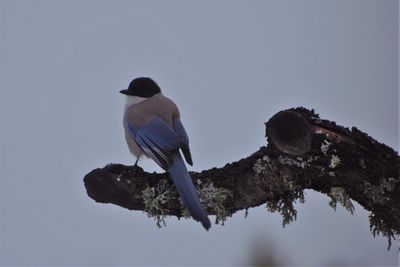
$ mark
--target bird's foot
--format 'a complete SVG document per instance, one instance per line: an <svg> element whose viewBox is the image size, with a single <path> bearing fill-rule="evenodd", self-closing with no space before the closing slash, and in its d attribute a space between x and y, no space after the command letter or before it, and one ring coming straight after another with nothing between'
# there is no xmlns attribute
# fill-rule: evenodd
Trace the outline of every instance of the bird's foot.
<svg viewBox="0 0 400 267"><path fill-rule="evenodd" d="M139 167L136 163L133 167L133 177L136 177L136 174L139 169L141 169L141 167Z"/></svg>
<svg viewBox="0 0 400 267"><path fill-rule="evenodd" d="M134 165L133 166L133 177L136 177L137 170L140 168L141 169L138 165L139 158L136 159L138 160L136 160Z"/></svg>

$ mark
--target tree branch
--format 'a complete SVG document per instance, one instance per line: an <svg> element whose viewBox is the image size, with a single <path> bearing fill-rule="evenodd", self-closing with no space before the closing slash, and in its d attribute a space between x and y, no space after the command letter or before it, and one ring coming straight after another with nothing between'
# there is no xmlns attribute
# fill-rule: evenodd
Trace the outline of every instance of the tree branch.
<svg viewBox="0 0 400 267"><path fill-rule="evenodd" d="M391 240L400 233L400 178L399 174L400 158L394 150L355 128L348 129L327 120L323 120L315 113L304 108L297 108L279 112L266 123L266 134L269 144L248 157L226 165L221 168L214 168L200 172L192 172L191 176L199 192L201 200L209 213L216 215L216 222L223 221L237 211L265 204L270 211L282 213L284 225L296 219L296 211L292 205L297 201L304 201L303 192L306 188L326 194L331 198L330 204L334 209L338 202L352 213L354 209L351 200L356 201L370 212L370 225L373 235L381 233L388 238L390 248ZM93 170L85 176L84 181L88 195L97 202L115 204L131 210L142 210L155 217L159 225L164 222L164 216L169 215L181 217L187 215L167 174L148 173L139 167L135 170L131 167L118 164L109 164L103 168Z"/></svg>

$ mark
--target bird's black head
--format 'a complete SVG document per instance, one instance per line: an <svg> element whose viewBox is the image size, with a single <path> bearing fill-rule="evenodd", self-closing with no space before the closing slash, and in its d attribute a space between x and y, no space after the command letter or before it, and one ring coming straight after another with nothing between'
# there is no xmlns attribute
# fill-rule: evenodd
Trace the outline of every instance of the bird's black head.
<svg viewBox="0 0 400 267"><path fill-rule="evenodd" d="M133 79L129 85L128 89L121 90L120 93L127 95L136 96L144 98L149 98L161 92L161 90L159 86L150 78L144 77Z"/></svg>

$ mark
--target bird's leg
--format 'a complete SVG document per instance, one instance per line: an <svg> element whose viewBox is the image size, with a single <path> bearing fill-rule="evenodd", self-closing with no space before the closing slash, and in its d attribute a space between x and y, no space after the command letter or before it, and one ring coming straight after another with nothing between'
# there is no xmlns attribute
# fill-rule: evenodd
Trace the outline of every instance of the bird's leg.
<svg viewBox="0 0 400 267"><path fill-rule="evenodd" d="M126 183L128 184L127 186L130 193L132 193L134 190L133 184L133 180L136 176L136 171L138 167L137 165L139 158L140 157L138 157L134 165L133 166L133 174L131 178L130 176L127 180L126 178Z"/></svg>
<svg viewBox="0 0 400 267"><path fill-rule="evenodd" d="M133 166L133 177L137 176L136 175L136 172L137 166L139 159L139 157L137 157L137 159L134 165Z"/></svg>

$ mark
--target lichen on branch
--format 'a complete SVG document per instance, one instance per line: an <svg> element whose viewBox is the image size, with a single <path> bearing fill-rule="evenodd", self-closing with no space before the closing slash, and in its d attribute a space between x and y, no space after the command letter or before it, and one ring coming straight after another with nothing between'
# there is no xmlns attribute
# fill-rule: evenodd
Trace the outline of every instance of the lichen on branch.
<svg viewBox="0 0 400 267"><path fill-rule="evenodd" d="M400 234L400 159L397 152L355 128L348 129L330 121L321 119L314 111L303 108L297 108L279 112L266 123L267 144L251 155L236 162L230 163L221 168L214 168L200 172L192 172L191 176L198 191L202 203L209 213L216 216L216 223L223 223L235 212L264 204L270 212L279 212L282 216L284 225L295 220L297 213L294 207L295 202L304 202L304 189L310 189L323 193L330 197L329 205L335 209L338 202L353 214L354 208L351 201L356 201L370 212L370 224L373 235L382 234L388 238L390 245L395 236ZM88 195L96 201L102 203L112 203L131 210L142 210L155 219L158 226L165 225L165 216L186 217L187 213L181 202L173 184L167 174L148 173L139 167L135 168L118 164L110 164L102 168L94 170L85 176L84 181Z"/></svg>

